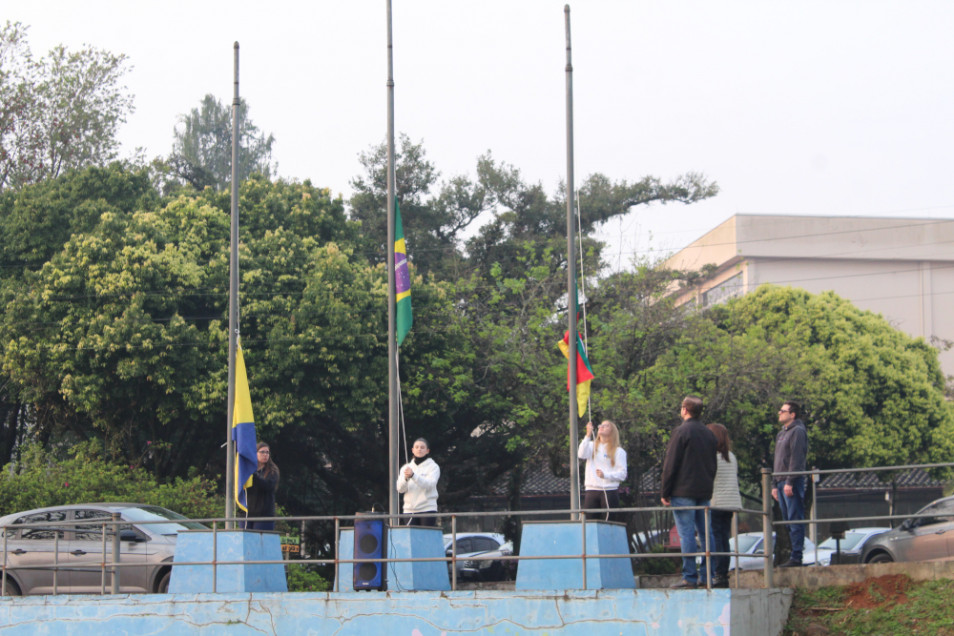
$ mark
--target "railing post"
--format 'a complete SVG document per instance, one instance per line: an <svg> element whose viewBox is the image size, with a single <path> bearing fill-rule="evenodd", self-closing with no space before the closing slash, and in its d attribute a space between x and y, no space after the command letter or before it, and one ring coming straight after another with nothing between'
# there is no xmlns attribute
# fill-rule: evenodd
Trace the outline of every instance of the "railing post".
<svg viewBox="0 0 954 636"><path fill-rule="evenodd" d="M0 595L5 596L6 594L7 568L7 527L2 527L3 537L3 560L2 579L0 579Z"/></svg>
<svg viewBox="0 0 954 636"><path fill-rule="evenodd" d="M731 559L736 558L736 564L739 564L738 549L739 546L738 541L738 520L739 512L732 512L731 532L733 539L733 543L735 547L735 555L731 555L728 557L731 565ZM740 568L735 568L734 586L738 589L740 582Z"/></svg>
<svg viewBox="0 0 954 636"><path fill-rule="evenodd" d="M582 556L581 560L582 564L582 585L584 590L587 589L587 565L586 560L587 560L586 537L586 514L581 511L580 516L580 520L582 528L581 536L582 538Z"/></svg>
<svg viewBox="0 0 954 636"><path fill-rule="evenodd" d="M58 558L59 554L59 529L54 527L54 558L53 581L53 593L54 595L58 594L58 586L59 562Z"/></svg>
<svg viewBox="0 0 954 636"><path fill-rule="evenodd" d="M452 590L457 590L457 569L456 565L457 543L456 539L457 529L457 517L455 513L451 519L451 529L452 543L451 547L452 551L452 558L450 566L451 572L451 576Z"/></svg>
<svg viewBox="0 0 954 636"><path fill-rule="evenodd" d="M119 565L120 559L120 532L119 523L121 516L119 513L113 512L111 518L113 522L112 529L113 533L112 548L112 560L113 564L112 569L111 594L118 594L120 589L120 569Z"/></svg>
<svg viewBox="0 0 954 636"><path fill-rule="evenodd" d="M212 581L213 593L217 593L217 569L218 565L217 552L217 522L213 520L212 531L213 548L212 555ZM227 525L232 524L234 528L234 522L230 522L226 521Z"/></svg>
<svg viewBox="0 0 954 636"><path fill-rule="evenodd" d="M100 593L105 596L106 590L106 584L107 562L106 556L107 554L107 535L108 521L102 521L101 542L101 550L100 554L101 560L101 586Z"/></svg>
<svg viewBox="0 0 954 636"><path fill-rule="evenodd" d="M339 580L341 576L340 551L340 519L336 515L334 518L334 547L335 569L334 592L339 592Z"/></svg>
<svg viewBox="0 0 954 636"><path fill-rule="evenodd" d="M704 541L705 549L706 575L706 585L707 589L711 589L712 583L712 568L711 559L712 559L710 542L711 526L711 510L709 506L706 506L704 510L704 521L705 537Z"/></svg>
<svg viewBox="0 0 954 636"><path fill-rule="evenodd" d="M810 539L815 547L814 550L814 565L818 566L818 551L817 528L817 490L816 486L819 476L817 467L813 465L810 477L811 481L811 490L812 504L810 508Z"/></svg>
<svg viewBox="0 0 954 636"><path fill-rule="evenodd" d="M772 487L772 476L771 471L767 468L762 468L763 520L763 551L765 552L764 571L764 579L766 588L773 588L773 564L774 546L772 538L772 497L771 493Z"/></svg>

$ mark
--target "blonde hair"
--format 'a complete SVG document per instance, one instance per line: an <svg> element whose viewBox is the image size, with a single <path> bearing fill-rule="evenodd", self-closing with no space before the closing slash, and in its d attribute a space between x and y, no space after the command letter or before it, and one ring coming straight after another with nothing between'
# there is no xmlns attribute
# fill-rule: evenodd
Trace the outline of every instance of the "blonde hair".
<svg viewBox="0 0 954 636"><path fill-rule="evenodd" d="M615 467L616 450L620 447L620 438L618 429L615 423L609 420L604 420L601 424L608 424L610 429L609 440L606 444L606 451L610 459L611 465ZM594 454L598 450L601 443L599 434L595 435Z"/></svg>

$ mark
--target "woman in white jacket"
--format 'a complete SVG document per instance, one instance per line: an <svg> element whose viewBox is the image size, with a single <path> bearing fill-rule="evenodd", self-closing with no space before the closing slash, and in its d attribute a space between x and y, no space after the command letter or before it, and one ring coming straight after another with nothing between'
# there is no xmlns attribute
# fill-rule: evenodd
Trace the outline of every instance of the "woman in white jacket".
<svg viewBox="0 0 954 636"><path fill-rule="evenodd" d="M411 515L408 525L425 526L437 526L437 518L427 513L437 513L437 501L438 497L437 484L440 477L440 469L436 462L429 458L429 443L423 438L419 438L414 443L412 449L413 459L401 468L396 484L397 492L404 494L403 503L403 510L405 514Z"/></svg>
<svg viewBox="0 0 954 636"><path fill-rule="evenodd" d="M599 425L595 440L592 421L586 424L586 435L579 445L578 458L586 461L584 486L585 494L582 508L586 510L605 509L607 513L586 512L586 518L619 521L616 515L609 513L609 509L619 507L618 486L627 476L627 454L620 446L618 429L613 422L606 420Z"/></svg>

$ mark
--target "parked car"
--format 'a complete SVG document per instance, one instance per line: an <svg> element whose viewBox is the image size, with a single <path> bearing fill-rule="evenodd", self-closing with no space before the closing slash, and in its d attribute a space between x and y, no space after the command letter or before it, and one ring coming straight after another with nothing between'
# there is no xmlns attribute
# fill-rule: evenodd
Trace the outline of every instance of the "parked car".
<svg viewBox="0 0 954 636"><path fill-rule="evenodd" d="M632 553L651 552L658 547L665 547L670 534L670 530L655 530L637 533L632 533L630 542Z"/></svg>
<svg viewBox="0 0 954 636"><path fill-rule="evenodd" d="M162 507L129 503L93 503L42 508L0 517L0 538L6 539L6 595L22 595L61 593L99 593L103 586L103 563L112 564L111 536L107 536L105 555L103 551L103 520L110 520L112 513L119 513L121 519L128 522L119 527L120 549L120 563L137 563L136 567L120 567L120 591L124 593L165 593L168 589L177 533L184 529L208 529L203 525ZM112 582L107 572L106 584L107 590ZM147 521L158 521L162 523L142 523Z"/></svg>
<svg viewBox="0 0 954 636"><path fill-rule="evenodd" d="M486 556L491 557L505 554L509 556L513 554L513 548L512 543L507 542L504 535L497 533L466 532L457 534L456 544L457 576L464 579L495 580L503 580L510 572L510 568L516 569L516 561L474 560L469 557ZM444 538L445 553L449 558L452 554L452 535L445 533ZM451 563L448 567L450 572Z"/></svg>
<svg viewBox="0 0 954 636"><path fill-rule="evenodd" d="M507 541L494 550L471 554L469 558L459 562L458 576L463 578L484 581L498 581L515 579L517 567L517 561L508 559L495 560L497 556L514 556L513 542Z"/></svg>
<svg viewBox="0 0 954 636"><path fill-rule="evenodd" d="M869 539L890 530L886 527L867 527L846 530L843 538L839 540L831 537L817 545L817 556L813 555L818 565L825 566L831 565L833 558L837 564L854 563L859 563L864 549Z"/></svg>
<svg viewBox="0 0 954 636"><path fill-rule="evenodd" d="M736 550L734 537L729 539L730 552L740 552L743 556L739 557L733 556L730 565L730 569L751 570L760 570L764 568L765 562L764 558L760 556L749 556L763 552L764 538L762 532L752 532L738 534L738 550ZM807 536L804 542L803 565L810 565L814 564L815 545ZM773 532L773 541L775 536Z"/></svg>
<svg viewBox="0 0 954 636"><path fill-rule="evenodd" d="M954 497L946 497L930 503L896 528L870 539L865 547L862 558L862 563L880 563L898 561L934 561L954 559Z"/></svg>

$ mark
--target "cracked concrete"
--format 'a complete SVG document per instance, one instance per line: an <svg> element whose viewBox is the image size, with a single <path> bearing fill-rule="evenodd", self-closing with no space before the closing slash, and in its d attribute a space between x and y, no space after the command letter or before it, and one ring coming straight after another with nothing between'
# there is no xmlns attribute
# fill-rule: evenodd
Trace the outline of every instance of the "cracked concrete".
<svg viewBox="0 0 954 636"><path fill-rule="evenodd" d="M664 635L687 634L761 636L780 633L791 602L791 590L604 590L407 592L263 593L16 597L0 597L0 629L4 636L135 634L177 635L200 630L205 634L332 634L405 635L497 633L502 634L562 634L588 636L628 634Z"/></svg>

